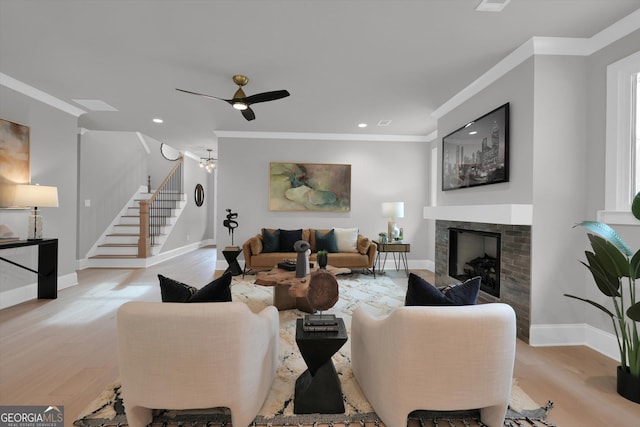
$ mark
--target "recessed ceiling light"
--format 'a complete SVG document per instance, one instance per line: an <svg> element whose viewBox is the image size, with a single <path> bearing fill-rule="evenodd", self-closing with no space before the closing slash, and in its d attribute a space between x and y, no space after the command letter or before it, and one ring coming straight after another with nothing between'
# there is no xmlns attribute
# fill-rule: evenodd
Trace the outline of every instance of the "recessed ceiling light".
<svg viewBox="0 0 640 427"><path fill-rule="evenodd" d="M365 123L361 123L357 125L359 126L357 127L362 128L366 128L368 125Z"/></svg>
<svg viewBox="0 0 640 427"><path fill-rule="evenodd" d="M156 123L163 123L163 119L159 118L153 118L153 122Z"/></svg>
<svg viewBox="0 0 640 427"><path fill-rule="evenodd" d="M475 10L481 12L501 12L511 0L482 0L478 5Z"/></svg>
<svg viewBox="0 0 640 427"><path fill-rule="evenodd" d="M473 131L469 132L469 135L474 135L478 133L477 131Z"/></svg>
<svg viewBox="0 0 640 427"><path fill-rule="evenodd" d="M119 111L114 107L101 100L95 99L71 99L75 102L83 106L89 110L94 111Z"/></svg>

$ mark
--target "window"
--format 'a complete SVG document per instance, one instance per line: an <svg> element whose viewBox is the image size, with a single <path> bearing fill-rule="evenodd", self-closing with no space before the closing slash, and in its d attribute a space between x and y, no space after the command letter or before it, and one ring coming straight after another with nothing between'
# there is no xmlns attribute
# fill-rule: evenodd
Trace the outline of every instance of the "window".
<svg viewBox="0 0 640 427"><path fill-rule="evenodd" d="M608 66L607 71L607 118L606 122L605 203L605 211L599 214L599 219L604 222L623 224L637 224L631 214L620 214L624 211L630 211L630 205L633 197L640 189L640 51Z"/></svg>
<svg viewBox="0 0 640 427"><path fill-rule="evenodd" d="M635 145L633 158L636 166L631 170L634 176L633 182L635 182L635 187L632 193L634 195L640 192L640 72L635 75L634 83L635 89L633 93L635 97L635 101L633 104L635 108Z"/></svg>

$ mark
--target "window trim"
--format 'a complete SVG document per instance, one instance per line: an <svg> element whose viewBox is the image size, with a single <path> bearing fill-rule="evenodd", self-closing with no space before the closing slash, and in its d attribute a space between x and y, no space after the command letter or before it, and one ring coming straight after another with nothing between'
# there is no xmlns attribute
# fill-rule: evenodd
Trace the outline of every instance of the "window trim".
<svg viewBox="0 0 640 427"><path fill-rule="evenodd" d="M598 211L598 220L609 223L637 225L637 221L630 213L631 174L631 146L634 133L631 126L633 109L632 102L632 78L640 69L640 51L607 66L606 142L605 171L605 211Z"/></svg>

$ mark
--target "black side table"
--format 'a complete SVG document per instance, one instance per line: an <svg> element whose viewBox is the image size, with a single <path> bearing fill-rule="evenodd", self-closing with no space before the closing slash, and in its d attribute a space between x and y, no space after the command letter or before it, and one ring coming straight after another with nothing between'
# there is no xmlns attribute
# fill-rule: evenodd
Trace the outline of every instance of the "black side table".
<svg viewBox="0 0 640 427"><path fill-rule="evenodd" d="M338 332L304 332L303 327L303 319L299 318L296 324L296 342L307 365L308 369L300 375L295 384L294 413L299 414L319 413L328 414L337 414L345 412L340 381L331 358L346 342L348 338L346 329L343 319L337 318L339 328Z"/></svg>
<svg viewBox="0 0 640 427"><path fill-rule="evenodd" d="M242 274L242 269L239 264L237 260L238 255L242 252L241 249L237 248L230 247L226 247L222 252L224 257L228 264L228 268L226 269L224 273L231 272L232 275L235 276Z"/></svg>

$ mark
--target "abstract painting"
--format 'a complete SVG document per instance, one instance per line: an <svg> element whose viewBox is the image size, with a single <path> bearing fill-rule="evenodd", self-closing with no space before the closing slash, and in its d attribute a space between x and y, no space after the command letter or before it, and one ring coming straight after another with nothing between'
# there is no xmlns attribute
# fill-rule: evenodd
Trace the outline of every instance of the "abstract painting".
<svg viewBox="0 0 640 427"><path fill-rule="evenodd" d="M343 164L297 163L288 163L270 162L269 211L314 211L337 212L350 212L351 178L351 165Z"/></svg>
<svg viewBox="0 0 640 427"><path fill-rule="evenodd" d="M29 131L29 127L15 123L0 118L0 190L0 208L12 206L15 184L28 184L30 181L30 163L29 155L30 151Z"/></svg>

